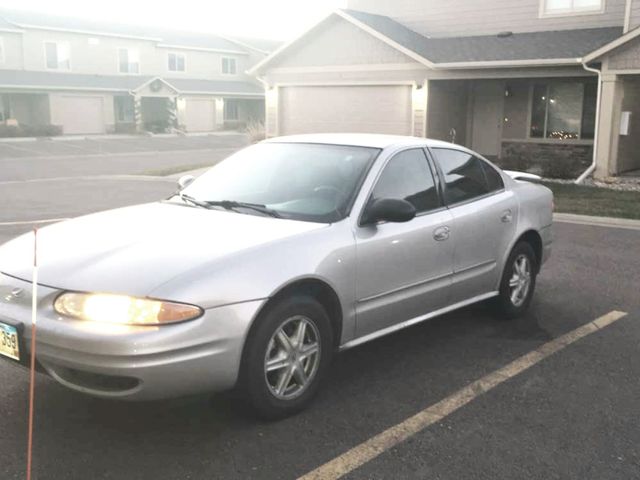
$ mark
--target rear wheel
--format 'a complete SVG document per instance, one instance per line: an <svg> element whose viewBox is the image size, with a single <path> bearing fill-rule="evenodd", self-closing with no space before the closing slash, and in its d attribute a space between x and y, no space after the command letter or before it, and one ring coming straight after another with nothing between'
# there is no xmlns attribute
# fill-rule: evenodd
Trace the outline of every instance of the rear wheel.
<svg viewBox="0 0 640 480"><path fill-rule="evenodd" d="M515 318L522 315L528 309L532 299L535 287L537 271L537 260L533 249L529 243L525 242L519 242L513 249L506 263L501 282L499 296L497 300L497 305L501 313L508 318Z"/></svg>
<svg viewBox="0 0 640 480"><path fill-rule="evenodd" d="M333 340L330 320L322 305L312 298L304 296L296 296L280 300L271 306L256 320L257 324L249 336L245 349L244 373L245 391L253 408L261 417L270 419L284 417L300 411L308 405L315 395L331 360Z"/></svg>

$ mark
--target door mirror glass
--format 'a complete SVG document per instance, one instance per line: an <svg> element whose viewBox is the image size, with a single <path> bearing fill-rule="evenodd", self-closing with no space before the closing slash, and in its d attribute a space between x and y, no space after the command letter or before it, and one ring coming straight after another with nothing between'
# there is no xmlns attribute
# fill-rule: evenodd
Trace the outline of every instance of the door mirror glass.
<svg viewBox="0 0 640 480"><path fill-rule="evenodd" d="M180 177L178 181L178 186L180 190L184 189L185 188L192 183L195 179L196 178L192 175L187 175Z"/></svg>
<svg viewBox="0 0 640 480"><path fill-rule="evenodd" d="M398 223L407 222L413 219L416 215L416 208L409 202L405 200L393 198L381 198L373 201L366 209L362 219L362 224L374 224L380 222L391 222Z"/></svg>

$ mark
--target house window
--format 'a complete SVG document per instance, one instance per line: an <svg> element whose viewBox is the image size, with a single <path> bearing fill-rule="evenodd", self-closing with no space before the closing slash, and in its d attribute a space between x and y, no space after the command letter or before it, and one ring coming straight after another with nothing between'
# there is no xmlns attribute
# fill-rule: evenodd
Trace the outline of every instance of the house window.
<svg viewBox="0 0 640 480"><path fill-rule="evenodd" d="M134 49L121 48L118 53L119 57L118 64L119 62L119 73L138 74L139 72L139 54L138 50Z"/></svg>
<svg viewBox="0 0 640 480"><path fill-rule="evenodd" d="M70 70L70 46L68 42L45 42L45 46L46 68L56 70Z"/></svg>
<svg viewBox="0 0 640 480"><path fill-rule="evenodd" d="M592 83L572 82L562 83L538 83L533 86L530 127L530 137L564 140L593 139L595 122L595 108L597 92L595 87Z"/></svg>
<svg viewBox="0 0 640 480"><path fill-rule="evenodd" d="M100 44L100 39L95 37L89 37L87 41L89 45L94 46L95 46Z"/></svg>
<svg viewBox="0 0 640 480"><path fill-rule="evenodd" d="M0 37L0 63L4 63L5 61L5 56L4 39Z"/></svg>
<svg viewBox="0 0 640 480"><path fill-rule="evenodd" d="M132 123L135 121L134 114L134 101L133 97L129 96L114 96L115 107L116 121L119 123Z"/></svg>
<svg viewBox="0 0 640 480"><path fill-rule="evenodd" d="M168 70L172 72L185 72L186 68L185 54L175 53L168 53Z"/></svg>
<svg viewBox="0 0 640 480"><path fill-rule="evenodd" d="M604 0L542 0L542 15L559 15L574 14L578 15L583 13L602 12L604 9Z"/></svg>
<svg viewBox="0 0 640 480"><path fill-rule="evenodd" d="M237 72L236 60L235 58L223 57L222 60L222 73L224 74L231 75L235 75Z"/></svg>
<svg viewBox="0 0 640 480"><path fill-rule="evenodd" d="M224 119L230 121L234 121L238 120L238 105L237 100L232 99L224 100Z"/></svg>

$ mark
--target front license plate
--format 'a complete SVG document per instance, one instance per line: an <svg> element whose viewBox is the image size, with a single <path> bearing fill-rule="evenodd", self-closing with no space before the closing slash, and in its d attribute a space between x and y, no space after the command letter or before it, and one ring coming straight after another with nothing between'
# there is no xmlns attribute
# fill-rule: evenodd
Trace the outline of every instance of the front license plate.
<svg viewBox="0 0 640 480"><path fill-rule="evenodd" d="M17 328L0 322L0 354L18 361L20 360L19 341Z"/></svg>

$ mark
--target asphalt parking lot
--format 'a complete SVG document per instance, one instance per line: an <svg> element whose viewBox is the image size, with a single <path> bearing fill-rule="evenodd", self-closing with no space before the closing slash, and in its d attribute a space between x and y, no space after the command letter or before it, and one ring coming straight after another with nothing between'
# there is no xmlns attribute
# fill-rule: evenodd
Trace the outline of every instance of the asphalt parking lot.
<svg viewBox="0 0 640 480"><path fill-rule="evenodd" d="M232 479L239 478L284 479L301 477L331 462L355 467L344 470L346 479L640 479L640 336L640 230L557 223L553 256L540 275L532 308L526 317L510 323L496 317L485 303L455 312L338 355L324 390L309 410L281 422L265 423L251 419L239 398L231 394L160 402L131 404L92 399L65 389L46 377L37 377L34 458L37 479ZM73 158L83 175L38 176L37 170L24 180L0 167L0 213L0 243L33 227L31 221L68 217L102 209L163 198L175 188L173 180L157 177L116 178L90 169L79 156ZM465 403L399 442L374 442L377 435L404 424L415 415L456 396L464 388L530 353L612 311L626 312L617 321L563 347L489 389L472 388ZM0 362L0 479L24 478L26 449L28 378L23 369ZM171 151L173 165L192 162L187 148ZM222 150L237 148L226 144L209 148L222 156ZM335 478L324 469L317 478Z"/></svg>

